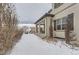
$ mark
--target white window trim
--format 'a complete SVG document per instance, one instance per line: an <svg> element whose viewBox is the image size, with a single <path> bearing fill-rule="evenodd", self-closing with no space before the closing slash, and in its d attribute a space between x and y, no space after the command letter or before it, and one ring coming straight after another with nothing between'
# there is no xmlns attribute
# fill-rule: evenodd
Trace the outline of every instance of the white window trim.
<svg viewBox="0 0 79 59"><path fill-rule="evenodd" d="M58 24L57 24L58 19L57 21L56 19L56 30L58 30L57 27L57 25L59 25L61 26L61 29L59 30L62 30L62 19L59 19L60 23Z"/></svg>

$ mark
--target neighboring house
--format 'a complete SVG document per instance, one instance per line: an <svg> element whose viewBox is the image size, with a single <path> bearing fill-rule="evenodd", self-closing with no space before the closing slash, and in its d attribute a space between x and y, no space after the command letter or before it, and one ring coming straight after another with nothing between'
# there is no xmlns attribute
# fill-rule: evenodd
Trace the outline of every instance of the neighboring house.
<svg viewBox="0 0 79 59"><path fill-rule="evenodd" d="M50 20L52 17L52 23L53 33L54 37L63 38L65 38L65 30L66 20L70 20L71 25L70 30L71 28L71 32L73 32L73 33L78 40L79 38L79 24L78 26L79 22L79 19L78 21L79 17L79 4L73 3L53 3L52 5L52 9L50 13L47 14L53 15L55 16L50 17L52 16L45 16L45 15L36 22L35 21L36 27L36 31L39 35L40 36L43 38L44 37L45 37L49 36L49 32Z"/></svg>
<svg viewBox="0 0 79 59"><path fill-rule="evenodd" d="M22 28L24 33L27 34L31 32L31 28L27 26L23 26Z"/></svg>
<svg viewBox="0 0 79 59"><path fill-rule="evenodd" d="M28 33L28 30L27 32L28 28L27 26L23 26L23 28L22 28L24 33Z"/></svg>
<svg viewBox="0 0 79 59"><path fill-rule="evenodd" d="M49 29L51 20L54 15L50 14L52 10L51 8L47 13L43 15L40 19L35 22L36 26L36 34L40 36L41 38L45 38L45 37L49 36Z"/></svg>
<svg viewBox="0 0 79 59"><path fill-rule="evenodd" d="M54 31L55 37L64 38L65 38L65 29L66 21L69 20L70 20L71 25L70 28L72 33L73 31L73 34L77 37L75 38L79 38L79 32L78 34L79 28L78 23L79 25L79 19L78 21L79 17L79 4L71 3L54 3L53 5L52 3L53 9L52 13L56 16L53 17L53 20L52 24L54 24Z"/></svg>
<svg viewBox="0 0 79 59"><path fill-rule="evenodd" d="M31 31L29 32L32 33L32 34L36 32L35 29L36 31L36 27L30 27Z"/></svg>

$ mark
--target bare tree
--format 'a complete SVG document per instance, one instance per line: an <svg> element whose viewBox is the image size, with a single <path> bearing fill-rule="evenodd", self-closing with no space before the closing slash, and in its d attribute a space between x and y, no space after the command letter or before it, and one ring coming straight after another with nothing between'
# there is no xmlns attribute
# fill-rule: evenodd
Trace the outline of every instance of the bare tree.
<svg viewBox="0 0 79 59"><path fill-rule="evenodd" d="M15 10L15 6L11 4L5 3L4 5L3 3L1 4L0 5L1 11L0 9L1 16L0 23L0 27L3 27L1 28L0 29L1 29L0 32L0 54L3 54L12 47L14 41L13 40L18 37L21 37L22 31L18 30L17 27L17 16ZM20 31L20 32L19 33L19 31Z"/></svg>

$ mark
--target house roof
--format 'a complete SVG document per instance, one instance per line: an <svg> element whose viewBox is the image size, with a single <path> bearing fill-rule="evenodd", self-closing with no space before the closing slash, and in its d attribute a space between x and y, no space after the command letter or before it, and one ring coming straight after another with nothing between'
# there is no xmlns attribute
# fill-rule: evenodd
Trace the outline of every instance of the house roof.
<svg viewBox="0 0 79 59"><path fill-rule="evenodd" d="M51 9L47 12L49 13L53 10Z"/></svg>
<svg viewBox="0 0 79 59"><path fill-rule="evenodd" d="M52 11L52 10L51 8L48 12L48 13L46 13L39 19L35 22L35 24L39 22L41 20L46 17L54 17L54 15L49 13Z"/></svg>

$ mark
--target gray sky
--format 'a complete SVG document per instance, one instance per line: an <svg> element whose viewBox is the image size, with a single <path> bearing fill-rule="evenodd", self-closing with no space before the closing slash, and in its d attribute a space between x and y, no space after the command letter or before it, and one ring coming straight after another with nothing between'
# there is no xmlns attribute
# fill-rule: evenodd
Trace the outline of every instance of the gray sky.
<svg viewBox="0 0 79 59"><path fill-rule="evenodd" d="M18 17L22 24L23 23L28 23L26 24L30 23L33 23L38 20L41 16L49 10L51 9L51 4L45 3L16 3L15 6L16 6L16 10Z"/></svg>

